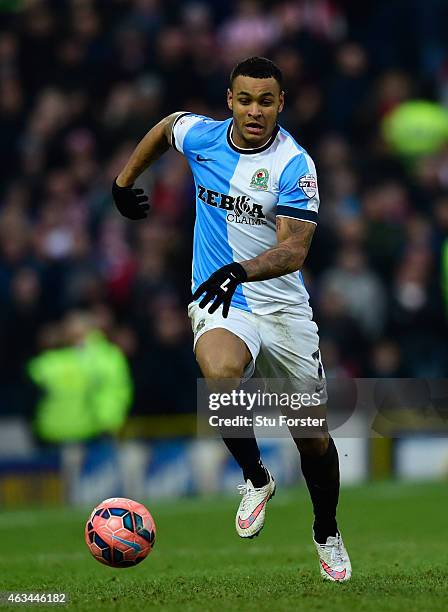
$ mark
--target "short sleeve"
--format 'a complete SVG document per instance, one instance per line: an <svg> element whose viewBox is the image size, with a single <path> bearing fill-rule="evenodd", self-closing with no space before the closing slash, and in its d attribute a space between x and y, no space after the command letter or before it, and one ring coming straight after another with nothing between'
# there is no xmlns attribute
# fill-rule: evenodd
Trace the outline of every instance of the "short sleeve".
<svg viewBox="0 0 448 612"><path fill-rule="evenodd" d="M279 181L279 197L277 206L276 215L290 217L317 224L319 204L319 193L318 189L316 169L313 161L309 155L304 152L298 154L289 161L281 173Z"/></svg>
<svg viewBox="0 0 448 612"><path fill-rule="evenodd" d="M171 144L176 150L185 155L188 153L188 142L191 141L191 137L198 128L205 123L210 120L205 117L191 113L186 112L179 115L174 122L172 128Z"/></svg>

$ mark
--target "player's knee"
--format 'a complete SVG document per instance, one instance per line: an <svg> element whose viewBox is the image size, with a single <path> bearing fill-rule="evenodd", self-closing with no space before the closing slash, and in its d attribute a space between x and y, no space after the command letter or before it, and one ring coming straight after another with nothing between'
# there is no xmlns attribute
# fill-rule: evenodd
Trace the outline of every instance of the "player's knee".
<svg viewBox="0 0 448 612"><path fill-rule="evenodd" d="M324 435L314 438L295 438L294 440L301 454L312 456L320 456L324 455L328 448L329 438L327 434L322 434Z"/></svg>
<svg viewBox="0 0 448 612"><path fill-rule="evenodd" d="M202 359L200 365L203 375L207 378L215 381L225 379L241 379L244 371L244 366L239 364L223 355L218 355L213 357L209 357Z"/></svg>

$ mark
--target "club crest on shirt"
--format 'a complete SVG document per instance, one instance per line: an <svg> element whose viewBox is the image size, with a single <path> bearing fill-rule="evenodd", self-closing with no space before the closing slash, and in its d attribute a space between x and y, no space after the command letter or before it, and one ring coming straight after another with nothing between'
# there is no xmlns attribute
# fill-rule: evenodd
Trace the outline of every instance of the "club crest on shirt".
<svg viewBox="0 0 448 612"><path fill-rule="evenodd" d="M262 190L268 190L269 171L265 168L261 168L256 170L252 177L250 184L251 188Z"/></svg>
<svg viewBox="0 0 448 612"><path fill-rule="evenodd" d="M315 176L311 174L308 174L301 176L297 183L298 187L302 189L302 190L309 199L315 196L317 192L317 180Z"/></svg>

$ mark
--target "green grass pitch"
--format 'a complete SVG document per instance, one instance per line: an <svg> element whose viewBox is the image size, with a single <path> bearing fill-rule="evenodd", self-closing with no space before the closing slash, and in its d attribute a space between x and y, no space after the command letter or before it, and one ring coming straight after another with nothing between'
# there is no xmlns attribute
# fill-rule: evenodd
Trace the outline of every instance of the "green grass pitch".
<svg viewBox="0 0 448 612"><path fill-rule="evenodd" d="M354 575L352 581L346 584L325 583L321 579L310 535L311 523L310 503L303 487L278 492L268 506L265 528L258 538L251 541L239 540L234 530L234 515L239 498L219 497L148 503L157 524L158 531L155 549L142 564L134 568L118 570L102 566L91 557L84 543L83 530L88 511L63 509L3 511L0 515L0 571L2 591L68 592L71 603L60 608L73 610L174 611L265 611L274 612L295 610L316 611L439 611L448 610L447 483L417 484L381 483L344 489L341 496L339 517L341 529L352 560ZM18 610L19 605L9 605L0 609Z"/></svg>

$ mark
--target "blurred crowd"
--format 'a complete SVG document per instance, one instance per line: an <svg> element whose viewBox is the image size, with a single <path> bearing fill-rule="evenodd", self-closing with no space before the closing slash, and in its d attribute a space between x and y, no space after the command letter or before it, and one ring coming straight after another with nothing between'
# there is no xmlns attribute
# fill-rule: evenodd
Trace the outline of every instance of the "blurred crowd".
<svg viewBox="0 0 448 612"><path fill-rule="evenodd" d="M448 40L443 29L448 20L448 7L443 0L379 0L367 2L322 0L235 0L231 2L192 0L19 0L2 4L0 37L0 351L1 413L26 411L25 364L41 351L64 344L61 322L73 310L89 311L99 329L128 356L135 386L134 413L189 412L195 409L196 367L186 306L190 298L191 245L194 220L194 191L190 172L182 156L171 151L139 179L140 185L150 191L151 217L140 223L125 221L113 207L110 186L138 140L161 118L176 110L190 110L220 119L228 116L225 100L228 75L235 62L250 55L264 55L277 62L285 75L286 107L279 121L316 160L321 198L320 221L307 262L305 278L320 331L322 355L328 376L442 377L446 374L448 298L448 138L430 138L424 151L410 153L387 134L387 117L410 100L427 100L443 114L448 104ZM402 142L410 139L404 128Z"/></svg>

